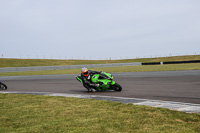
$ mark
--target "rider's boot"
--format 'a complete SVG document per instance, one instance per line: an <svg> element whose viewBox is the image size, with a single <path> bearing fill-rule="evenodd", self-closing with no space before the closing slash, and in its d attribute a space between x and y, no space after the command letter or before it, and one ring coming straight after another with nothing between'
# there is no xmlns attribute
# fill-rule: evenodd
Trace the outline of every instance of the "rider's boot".
<svg viewBox="0 0 200 133"><path fill-rule="evenodd" d="M93 91L91 90L93 89L89 88L87 89L89 93Z"/></svg>
<svg viewBox="0 0 200 133"><path fill-rule="evenodd" d="M92 90L91 88L92 92L96 92L96 89L92 88Z"/></svg>

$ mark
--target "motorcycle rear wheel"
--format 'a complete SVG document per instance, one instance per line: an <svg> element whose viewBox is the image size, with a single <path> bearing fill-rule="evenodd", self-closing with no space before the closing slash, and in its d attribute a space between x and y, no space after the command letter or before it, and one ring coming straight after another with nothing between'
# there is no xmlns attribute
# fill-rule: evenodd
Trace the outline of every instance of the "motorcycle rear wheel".
<svg viewBox="0 0 200 133"><path fill-rule="evenodd" d="M119 83L114 83L116 84L112 86L113 90L117 91L121 91L122 89L121 85L117 84Z"/></svg>
<svg viewBox="0 0 200 133"><path fill-rule="evenodd" d="M2 89L6 90L7 88L7 86L5 84L1 83L0 84L0 89Z"/></svg>

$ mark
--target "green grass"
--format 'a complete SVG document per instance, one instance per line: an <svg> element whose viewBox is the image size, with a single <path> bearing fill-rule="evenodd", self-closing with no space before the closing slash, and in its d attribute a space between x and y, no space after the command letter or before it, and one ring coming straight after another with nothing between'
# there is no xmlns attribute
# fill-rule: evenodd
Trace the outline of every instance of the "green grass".
<svg viewBox="0 0 200 133"><path fill-rule="evenodd" d="M153 71L166 71L183 70L200 70L200 63L193 63L191 64L181 64L157 65L152 65L134 66L130 66L114 67L96 68L91 68L91 70L102 71L113 73L120 72L136 72ZM62 74L78 74L80 73L80 69L66 69L62 70L48 70L36 71L18 72L12 72L0 73L0 76L13 76L30 75L45 75Z"/></svg>
<svg viewBox="0 0 200 133"><path fill-rule="evenodd" d="M115 102L94 100L90 99L81 99L61 97L40 96L34 95L5 94L4 94L0 94L0 132L5 133L14 133L12 132L21 133L30 132L45 133L62 132L71 133L69 132L78 133L130 133L134 132L143 133L154 133L158 132L173 133L200 133L200 119L199 114L194 113L190 114L185 113L161 108L155 108L151 107L134 105L130 104L124 104Z"/></svg>
<svg viewBox="0 0 200 133"><path fill-rule="evenodd" d="M177 61L194 60L200 60L200 55L192 55L188 56L174 56L170 57L152 58L147 58L133 59L115 60L59 60L41 59L0 59L0 68L3 67L23 67L40 66L52 66L69 65L74 65L91 64L101 64L118 63L123 63L140 62L156 62L173 61Z"/></svg>

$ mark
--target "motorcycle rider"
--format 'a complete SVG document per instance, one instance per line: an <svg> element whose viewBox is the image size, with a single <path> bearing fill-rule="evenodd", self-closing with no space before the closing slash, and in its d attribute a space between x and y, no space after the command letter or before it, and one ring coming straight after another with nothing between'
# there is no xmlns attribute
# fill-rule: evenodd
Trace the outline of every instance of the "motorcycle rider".
<svg viewBox="0 0 200 133"><path fill-rule="evenodd" d="M94 71L88 70L88 69L84 67L83 69L82 67L81 74L81 78L83 82L83 86L89 91L87 92L94 92L97 90L92 87L97 87L100 85L98 84L92 83L91 81L91 77L95 74L100 74L102 73L98 71Z"/></svg>

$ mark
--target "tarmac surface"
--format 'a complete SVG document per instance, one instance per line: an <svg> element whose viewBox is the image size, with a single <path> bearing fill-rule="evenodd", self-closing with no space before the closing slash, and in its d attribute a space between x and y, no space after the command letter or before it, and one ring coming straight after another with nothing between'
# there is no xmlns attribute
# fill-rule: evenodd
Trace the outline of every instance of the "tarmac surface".
<svg viewBox="0 0 200 133"><path fill-rule="evenodd" d="M27 94L31 93L40 94L68 96L86 98L90 98L102 100L120 101L126 103L131 103L159 107L165 107L178 110L183 110L186 112L196 112L200 113L200 70L191 70L187 71L173 71L151 72L142 72L120 73L113 73L114 79L119 84L124 88L121 92L109 91L90 93L88 93L81 83L76 80L74 74L66 75L54 75L32 76L18 76L0 77L1 80L8 86L8 90L0 90L0 93L16 93ZM193 108L193 111L187 110L189 104L189 108Z"/></svg>

